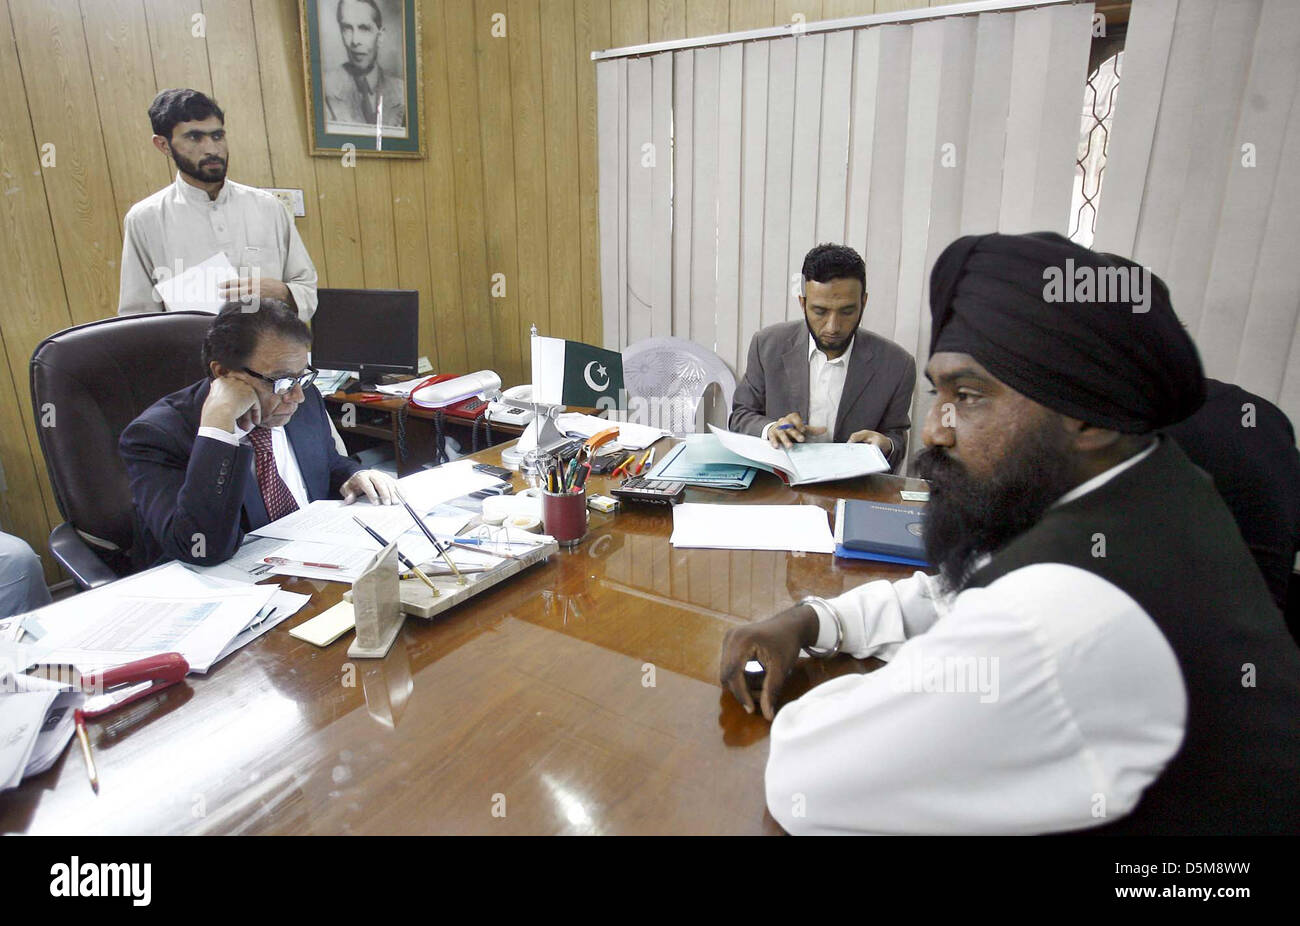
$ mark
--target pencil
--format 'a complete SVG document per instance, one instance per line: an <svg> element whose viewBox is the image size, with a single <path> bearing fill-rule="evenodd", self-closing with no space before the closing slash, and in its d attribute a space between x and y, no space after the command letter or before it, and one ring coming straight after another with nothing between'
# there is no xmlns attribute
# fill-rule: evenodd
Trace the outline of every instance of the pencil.
<svg viewBox="0 0 1300 926"><path fill-rule="evenodd" d="M82 710L78 709L74 713L74 718L77 736L79 740L89 779L93 791L97 794L99 790L99 784L96 767L93 757L85 726L85 719Z"/></svg>

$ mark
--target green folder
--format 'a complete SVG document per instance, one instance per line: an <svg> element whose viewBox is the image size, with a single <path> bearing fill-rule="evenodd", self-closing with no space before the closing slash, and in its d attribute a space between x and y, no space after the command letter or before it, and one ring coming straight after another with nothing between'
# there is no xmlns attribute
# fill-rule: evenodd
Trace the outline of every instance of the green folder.
<svg viewBox="0 0 1300 926"><path fill-rule="evenodd" d="M648 478L680 482L697 486L737 490L747 489L752 483L757 469L746 459L725 449L714 434L692 434L684 436L683 441L666 454L647 474Z"/></svg>

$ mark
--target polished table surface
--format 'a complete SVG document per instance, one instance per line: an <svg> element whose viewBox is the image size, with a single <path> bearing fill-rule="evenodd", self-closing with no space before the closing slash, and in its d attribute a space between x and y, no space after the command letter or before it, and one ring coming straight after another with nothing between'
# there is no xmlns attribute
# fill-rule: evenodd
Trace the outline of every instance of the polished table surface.
<svg viewBox="0 0 1300 926"><path fill-rule="evenodd" d="M763 774L768 752L768 722L747 714L716 682L720 647L727 628L771 615L810 593L829 597L872 579L904 577L912 568L784 552L677 549L668 544L673 517L665 507L627 506L613 515L591 512L589 534L574 552L561 552L431 622L410 617L387 658L349 660L350 633L323 650L290 637L287 630L340 600L344 584L280 578L286 589L313 594L308 607L201 676L89 724L102 790L92 794L75 741L51 770L0 796L0 833L91 834L462 834L780 834L765 807ZM923 488L922 482L886 475L789 489L762 471L748 492L690 488L686 501L737 504L811 504L830 510L838 496L898 502L900 488ZM796 692L836 674L866 671L869 665L843 657L802 663L791 683ZM499 446L476 455L482 461L499 462ZM608 491L607 479L592 477L591 491Z"/></svg>

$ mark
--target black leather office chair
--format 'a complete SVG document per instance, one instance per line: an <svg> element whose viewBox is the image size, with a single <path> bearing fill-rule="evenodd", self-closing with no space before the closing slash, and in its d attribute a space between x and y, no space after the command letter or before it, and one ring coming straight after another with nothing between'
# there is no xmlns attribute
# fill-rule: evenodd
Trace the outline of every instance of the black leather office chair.
<svg viewBox="0 0 1300 926"><path fill-rule="evenodd" d="M200 347L214 316L193 311L117 317L71 327L47 338L36 347L30 365L30 390L40 443L58 508L65 521L52 531L49 543L52 554L84 589L108 583L132 570L130 553L133 542L133 507L125 467L118 453L118 439L127 425L156 400L204 377Z"/></svg>

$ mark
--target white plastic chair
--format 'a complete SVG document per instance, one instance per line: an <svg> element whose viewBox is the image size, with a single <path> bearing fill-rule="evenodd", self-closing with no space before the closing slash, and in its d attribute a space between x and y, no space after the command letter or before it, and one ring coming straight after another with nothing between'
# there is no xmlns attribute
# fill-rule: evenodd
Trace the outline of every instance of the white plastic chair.
<svg viewBox="0 0 1300 926"><path fill-rule="evenodd" d="M628 410L630 418L640 421L639 410L648 404L650 418L642 423L667 429L675 436L706 430L705 422L726 427L735 387L735 377L724 361L711 351L691 341L676 337L653 337L629 345L623 350L624 384L630 400ZM716 386L711 395L712 401L705 401L711 386ZM699 413L702 404L704 408L703 417Z"/></svg>

